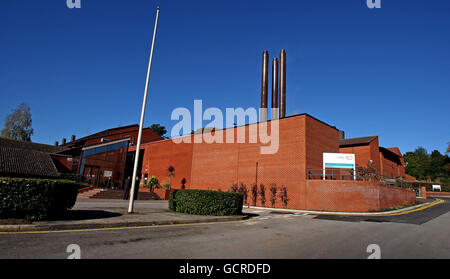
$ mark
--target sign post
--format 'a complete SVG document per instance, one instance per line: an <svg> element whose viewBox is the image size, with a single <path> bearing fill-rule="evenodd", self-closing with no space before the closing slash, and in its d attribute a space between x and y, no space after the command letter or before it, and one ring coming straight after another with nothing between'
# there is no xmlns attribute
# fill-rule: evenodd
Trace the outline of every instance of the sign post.
<svg viewBox="0 0 450 279"><path fill-rule="evenodd" d="M356 179L355 156L355 154L333 153L323 153L323 180L326 180L326 169L352 169L353 171L353 177L355 181Z"/></svg>

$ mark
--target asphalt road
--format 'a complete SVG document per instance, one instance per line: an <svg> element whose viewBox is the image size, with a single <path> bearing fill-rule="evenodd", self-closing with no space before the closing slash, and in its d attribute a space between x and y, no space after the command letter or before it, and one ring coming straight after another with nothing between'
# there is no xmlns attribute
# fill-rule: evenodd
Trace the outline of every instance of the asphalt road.
<svg viewBox="0 0 450 279"><path fill-rule="evenodd" d="M147 259L154 258L172 259L213 259L217 258L234 259L250 258L255 259L282 259L327 258L338 259L345 258L364 259L373 254L366 251L369 244L377 244L380 248L381 258L450 258L450 199L446 198L446 202L421 211L405 215L385 217L359 217L323 216L272 213L265 211L249 210L258 216L246 221L223 223L171 226L131 229L22 234L0 234L0 258L40 258L65 259L71 254L66 252L68 244L78 244L81 250L81 258L124 258Z"/></svg>

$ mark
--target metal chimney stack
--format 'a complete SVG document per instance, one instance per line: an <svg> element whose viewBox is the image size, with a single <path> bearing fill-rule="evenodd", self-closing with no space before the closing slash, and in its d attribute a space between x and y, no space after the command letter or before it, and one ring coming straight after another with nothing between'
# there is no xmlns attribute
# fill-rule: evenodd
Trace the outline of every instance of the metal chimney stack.
<svg viewBox="0 0 450 279"><path fill-rule="evenodd" d="M267 121L268 100L268 75L269 71L268 68L269 60L269 56L268 51L264 51L263 54L262 76L261 93L261 103L260 118L260 122L264 122Z"/></svg>
<svg viewBox="0 0 450 279"><path fill-rule="evenodd" d="M285 50L281 50L280 55L280 88L279 109L279 117L282 118L286 117L286 52Z"/></svg>
<svg viewBox="0 0 450 279"><path fill-rule="evenodd" d="M278 82L279 78L278 69L278 59L274 57L272 65L272 104L271 115L271 119L274 120L279 118L279 114L278 95Z"/></svg>

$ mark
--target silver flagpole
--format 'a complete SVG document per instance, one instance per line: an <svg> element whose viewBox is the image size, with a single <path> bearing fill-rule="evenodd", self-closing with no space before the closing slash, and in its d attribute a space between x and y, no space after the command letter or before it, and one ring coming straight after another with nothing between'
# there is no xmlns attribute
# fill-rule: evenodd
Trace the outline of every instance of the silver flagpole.
<svg viewBox="0 0 450 279"><path fill-rule="evenodd" d="M146 80L145 90L143 102L141 115L138 135L134 165L132 182L128 212L129 213L133 213L134 200L136 183L137 167L138 167L140 147L141 143L142 131L143 124L145 111L148 89L150 75L152 60L154 47L158 21L160 9L161 8L157 7L156 19L155 22L153 38L152 43L150 55Z"/></svg>

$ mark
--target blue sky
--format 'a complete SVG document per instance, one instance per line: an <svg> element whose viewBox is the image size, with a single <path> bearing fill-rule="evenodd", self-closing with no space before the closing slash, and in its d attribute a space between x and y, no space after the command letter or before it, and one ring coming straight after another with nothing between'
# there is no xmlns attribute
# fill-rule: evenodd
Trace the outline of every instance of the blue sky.
<svg viewBox="0 0 450 279"><path fill-rule="evenodd" d="M0 9L0 128L7 114L24 101L31 106L34 132L32 141L51 144L73 134L80 137L109 128L133 124L139 121L156 6L161 5L161 11L151 76L145 126L160 123L170 129L176 122L170 120L172 109L179 107L193 108L193 99L202 99L204 107L245 107L258 107L260 103L261 55L267 49L272 60L284 48L287 52L287 115L307 113L329 124L345 131L347 137L380 135L380 145L387 147L398 146L402 152L412 151L418 146L444 153L450 138L450 0L382 0L382 9L367 9L366 0L277 0L202 1L94 0L81 0L82 9L67 9L66 0L3 0Z"/></svg>

